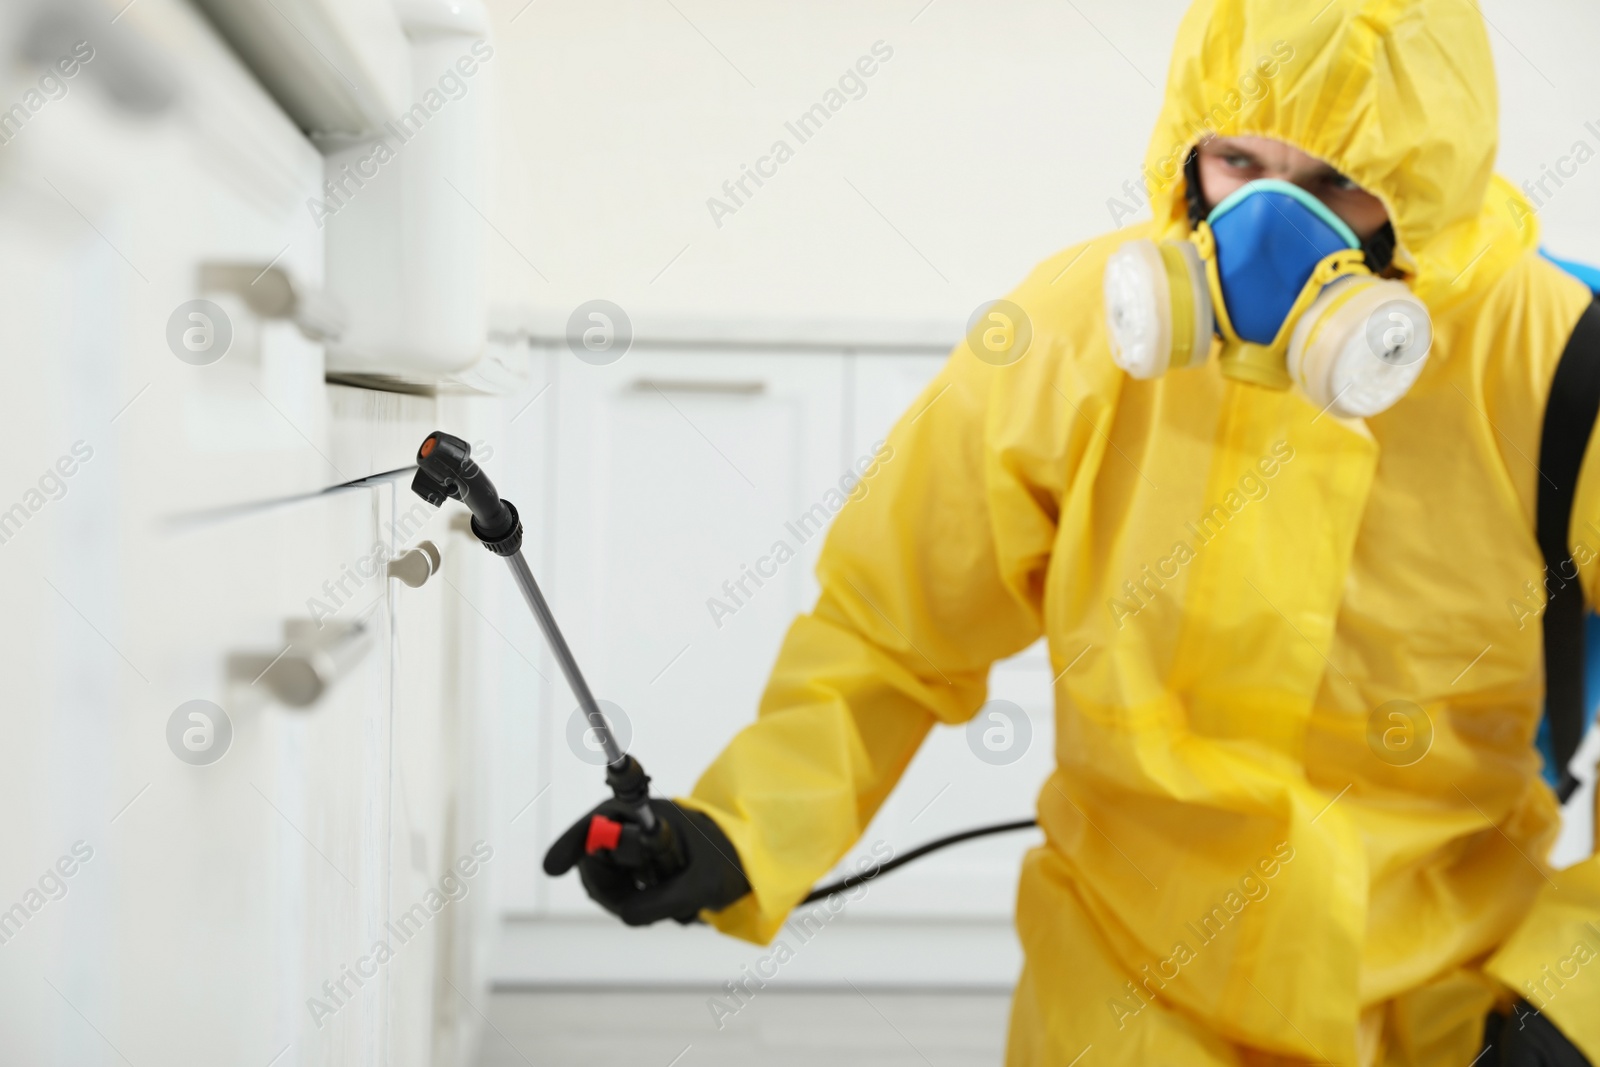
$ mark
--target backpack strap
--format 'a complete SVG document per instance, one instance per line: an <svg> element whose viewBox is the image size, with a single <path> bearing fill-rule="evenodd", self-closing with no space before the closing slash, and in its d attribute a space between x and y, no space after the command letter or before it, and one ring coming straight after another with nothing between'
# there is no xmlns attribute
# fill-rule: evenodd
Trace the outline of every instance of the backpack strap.
<svg viewBox="0 0 1600 1067"><path fill-rule="evenodd" d="M1568 539L1576 489L1584 457L1600 411L1600 303L1592 302L1581 316L1564 349L1551 384L1542 428L1535 530L1546 568L1547 602L1542 621L1546 684L1546 714L1558 777L1557 794L1564 803L1579 784L1568 768L1580 744L1586 727L1585 688L1585 603Z"/></svg>

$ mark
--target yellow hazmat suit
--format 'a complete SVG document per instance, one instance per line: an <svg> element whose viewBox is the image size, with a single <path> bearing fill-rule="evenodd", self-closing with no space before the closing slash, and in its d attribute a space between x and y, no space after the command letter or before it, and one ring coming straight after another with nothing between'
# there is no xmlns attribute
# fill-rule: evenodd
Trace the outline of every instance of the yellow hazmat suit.
<svg viewBox="0 0 1600 1067"><path fill-rule="evenodd" d="M994 366L963 344L888 439L893 453L835 522L819 565L822 597L789 631L755 722L736 737L683 802L713 817L739 849L754 893L709 919L724 931L761 942L858 837L934 723L961 724L984 704L989 665L1046 635L1057 672L1057 768L1038 797L1045 840L1022 869L1016 918L1026 957L1010 1023L1011 1064L1133 1064L1299 1063L1468 1065L1479 1051L1484 1013L1516 992L1533 1002L1600 1064L1600 859L1557 873L1544 862L1560 816L1532 743L1542 706L1542 563L1533 523L1542 409L1558 357L1590 295L1537 254L1532 207L1493 172L1498 100L1482 19L1471 2L1201 0L1181 23L1162 112L1144 168L1156 220L1075 246L1039 267L1010 298L1032 319L1032 344L1018 361ZM1112 365L1103 319L1100 272L1109 253L1130 237L1184 234L1182 160L1206 132L1274 136L1327 161L1385 202L1398 237L1397 262L1435 319L1432 359L1409 396L1365 423L1322 415L1300 395L1227 380L1210 364L1141 383ZM1600 544L1600 474L1582 488L1572 538ZM1420 762L1385 757L1384 733L1407 725L1433 738Z"/></svg>

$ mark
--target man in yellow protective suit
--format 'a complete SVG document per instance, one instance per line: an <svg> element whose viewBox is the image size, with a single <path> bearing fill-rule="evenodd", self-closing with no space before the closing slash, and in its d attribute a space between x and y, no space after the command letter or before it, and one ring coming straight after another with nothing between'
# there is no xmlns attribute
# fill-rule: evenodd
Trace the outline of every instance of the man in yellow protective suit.
<svg viewBox="0 0 1600 1067"><path fill-rule="evenodd" d="M1026 960L1011 1013L1008 1064L1471 1064L1484 1048L1486 1019L1526 1000L1502 1032L1538 1026L1563 1049L1527 1063L1600 1062L1600 859L1555 872L1545 862L1560 816L1533 744L1545 694L1538 609L1508 611L1544 573L1534 529L1542 416L1556 366L1591 293L1539 255L1532 205L1493 170L1498 106L1483 22L1472 2L1199 0L1178 31L1163 109L1143 169L1155 221L1096 238L1044 262L1008 299L1032 330L1024 352L963 344L888 438L893 456L835 522L820 560L821 599L788 633L755 722L735 737L685 799L659 803L689 847L691 866L676 886L642 891L563 838L547 867L579 866L592 895L633 923L700 913L720 930L761 943L857 839L933 726L966 722L984 704L989 666L1045 635L1057 679L1056 768L1038 797L1045 842L1025 859L1016 918ZM1313 323L1300 297L1286 315L1250 298L1260 258L1229 264L1227 253L1292 209L1350 248L1318 259L1383 329L1378 346L1398 369L1369 383L1341 370L1336 309ZM1389 759L1370 738L1401 707L1433 739L1420 760ZM1600 520L1600 473L1579 482L1572 530ZM1593 603L1600 576L1589 552L1580 578ZM1405 312L1393 337L1375 291ZM1119 262L1123 313L1105 311ZM1282 343L1304 321L1295 365ZM1158 297L1171 321L1138 317Z"/></svg>

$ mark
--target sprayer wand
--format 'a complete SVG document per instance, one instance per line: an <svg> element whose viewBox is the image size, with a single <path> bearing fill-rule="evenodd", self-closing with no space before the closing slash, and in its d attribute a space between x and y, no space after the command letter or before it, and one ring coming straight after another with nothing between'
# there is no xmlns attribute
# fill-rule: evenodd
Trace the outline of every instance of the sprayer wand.
<svg viewBox="0 0 1600 1067"><path fill-rule="evenodd" d="M472 511L471 530L489 551L507 559L514 578L547 641L592 730L597 734L607 759L607 781L615 796L634 812L638 825L624 825L599 814L591 814L585 845L586 853L610 852L614 863L628 870L641 888L673 878L686 864L685 854L668 823L657 818L649 799L649 778L637 760L620 748L521 552L523 528L515 506L501 498L481 468L472 459L467 441L437 431L424 440L418 452L413 491L435 507L450 499L461 501ZM1037 826L1035 819L1025 819L963 831L929 842L869 871L816 888L801 903L808 903L844 892L929 853L963 841Z"/></svg>
<svg viewBox="0 0 1600 1067"><path fill-rule="evenodd" d="M523 527L514 505L500 497L481 467L472 459L470 447L465 440L437 431L426 438L417 453L418 470L412 484L413 491L435 507L448 498L462 502L472 511L471 530L491 553L506 558L513 575L589 725L601 742L607 761L607 782L614 794L637 814L641 861L634 875L645 885L671 876L684 860L668 826L657 819L649 801L649 778L637 760L621 749L522 554ZM619 824L596 814L590 826L588 852L616 848L625 831Z"/></svg>

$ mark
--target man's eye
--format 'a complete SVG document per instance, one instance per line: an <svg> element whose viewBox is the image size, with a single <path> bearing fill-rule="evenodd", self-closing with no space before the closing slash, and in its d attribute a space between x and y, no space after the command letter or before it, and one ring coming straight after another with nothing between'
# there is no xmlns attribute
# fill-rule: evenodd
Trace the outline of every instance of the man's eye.
<svg viewBox="0 0 1600 1067"><path fill-rule="evenodd" d="M1351 179L1341 174L1332 174L1326 180L1331 187L1340 191L1358 191L1361 187Z"/></svg>
<svg viewBox="0 0 1600 1067"><path fill-rule="evenodd" d="M1229 154L1222 157L1223 161L1229 166L1236 169L1248 169L1255 166L1255 160L1251 157L1245 155L1235 154Z"/></svg>

